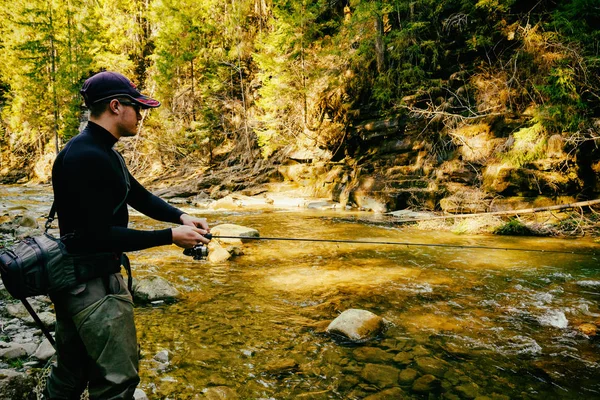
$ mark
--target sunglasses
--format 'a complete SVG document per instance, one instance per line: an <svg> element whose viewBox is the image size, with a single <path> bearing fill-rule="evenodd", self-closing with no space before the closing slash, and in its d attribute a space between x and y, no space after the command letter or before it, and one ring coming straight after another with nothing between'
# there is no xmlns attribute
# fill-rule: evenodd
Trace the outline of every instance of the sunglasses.
<svg viewBox="0 0 600 400"><path fill-rule="evenodd" d="M139 113L141 112L141 107L139 104L132 102L124 100L118 100L120 104L133 107L136 112Z"/></svg>

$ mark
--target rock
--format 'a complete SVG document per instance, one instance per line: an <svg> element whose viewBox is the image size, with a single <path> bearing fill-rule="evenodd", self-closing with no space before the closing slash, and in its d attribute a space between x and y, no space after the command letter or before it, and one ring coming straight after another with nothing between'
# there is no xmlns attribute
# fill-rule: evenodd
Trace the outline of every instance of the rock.
<svg viewBox="0 0 600 400"><path fill-rule="evenodd" d="M134 400L149 400L149 399L143 390L136 388L135 392L134 393Z"/></svg>
<svg viewBox="0 0 600 400"><path fill-rule="evenodd" d="M354 356L357 361L373 363L387 363L393 360L393 355L385 351L378 348L372 347L362 347L364 348L359 348L354 351Z"/></svg>
<svg viewBox="0 0 600 400"><path fill-rule="evenodd" d="M381 388L385 388L394 386L398 384L399 376L400 371L393 367L385 365L373 364L367 364L364 368L361 373L361 377L368 382L377 386Z"/></svg>
<svg viewBox="0 0 600 400"><path fill-rule="evenodd" d="M27 228L38 229L39 227L36 217L29 213L26 213L20 217L15 220L15 224L16 223L21 227Z"/></svg>
<svg viewBox="0 0 600 400"><path fill-rule="evenodd" d="M594 324L589 323L580 324L577 328L578 331L589 337L593 337L597 335L597 326Z"/></svg>
<svg viewBox="0 0 600 400"><path fill-rule="evenodd" d="M298 364L295 360L287 358L288 359L284 359L276 360L272 362L265 367L265 372L271 375L279 375L293 372L298 369Z"/></svg>
<svg viewBox="0 0 600 400"><path fill-rule="evenodd" d="M477 384L473 383L466 383L455 387L454 390L458 392L462 398L471 399L475 399L479 394L479 387Z"/></svg>
<svg viewBox="0 0 600 400"><path fill-rule="evenodd" d="M244 226L232 224L221 224L211 228L211 233L216 236L232 236L239 237L256 238L261 237L259 233L256 229L250 228ZM217 239L222 243L233 244L241 244L241 243L250 241L253 239L238 239L221 238Z"/></svg>
<svg viewBox="0 0 600 400"><path fill-rule="evenodd" d="M41 361L46 361L50 359L55 353L55 350L51 343L47 340L49 339L44 339L40 345L38 347L33 355L33 357Z"/></svg>
<svg viewBox="0 0 600 400"><path fill-rule="evenodd" d="M158 276L151 275L139 279L134 288L134 299L141 302L149 302L159 300L173 301L180 297L179 291L169 282L163 278Z"/></svg>
<svg viewBox="0 0 600 400"><path fill-rule="evenodd" d="M212 263L218 263L226 261L233 256L217 242L212 241L208 245L209 250L207 260Z"/></svg>
<svg viewBox="0 0 600 400"><path fill-rule="evenodd" d="M414 382L418 375L418 371L415 370L411 368L407 368L403 370L402 370L399 375L399 383L402 385L410 385Z"/></svg>
<svg viewBox="0 0 600 400"><path fill-rule="evenodd" d="M27 310L22 303L18 302L19 303L14 303L6 305L6 312L11 316L23 320L31 317ZM39 307L36 307L35 303L30 302L30 303L35 312L39 312Z"/></svg>
<svg viewBox="0 0 600 400"><path fill-rule="evenodd" d="M405 398L404 392L399 387L394 387L372 395L365 397L364 400L393 400Z"/></svg>
<svg viewBox="0 0 600 400"><path fill-rule="evenodd" d="M327 329L327 333L342 336L354 342L363 342L373 338L382 332L384 328L384 320L370 311L358 309L348 309L331 322Z"/></svg>
<svg viewBox="0 0 600 400"><path fill-rule="evenodd" d="M234 245L229 245L225 247L225 250L233 257L237 257L243 255L244 253L242 248L238 246Z"/></svg>
<svg viewBox="0 0 600 400"><path fill-rule="evenodd" d="M408 352L400 352L395 355L393 361L400 364L406 365L410 364L413 360L414 359L414 355L412 353Z"/></svg>
<svg viewBox="0 0 600 400"><path fill-rule="evenodd" d="M334 202L325 200L323 201L316 201L308 203L306 207L309 209L325 210L338 208L340 207L339 203Z"/></svg>
<svg viewBox="0 0 600 400"><path fill-rule="evenodd" d="M155 360L162 363L167 363L169 360L169 352L166 350L162 350L155 354L156 355L152 358Z"/></svg>
<svg viewBox="0 0 600 400"><path fill-rule="evenodd" d="M27 357L32 356L36 351L39 346L39 344L31 342L32 341L24 342L16 341L25 351L27 355Z"/></svg>
<svg viewBox="0 0 600 400"><path fill-rule="evenodd" d="M434 376L429 374L428 375L424 375L419 378L415 380L412 386L412 390L419 393L426 393L438 390L441 385L441 381Z"/></svg>
<svg viewBox="0 0 600 400"><path fill-rule="evenodd" d="M208 208L215 210L235 210L240 208L241 206L232 196L224 193L224 197L221 198L209 204ZM220 197L220 194L215 194L213 197L215 198Z"/></svg>
<svg viewBox="0 0 600 400"><path fill-rule="evenodd" d="M235 400L240 399L236 392L232 389L228 387L224 386L220 386L218 387L213 387L209 388L204 391L204 398L208 400Z"/></svg>
<svg viewBox="0 0 600 400"><path fill-rule="evenodd" d="M7 369L0 369L0 400L20 400L31 399L30 395L34 392L34 388L37 382L35 377L26 373L22 373Z"/></svg>
<svg viewBox="0 0 600 400"><path fill-rule="evenodd" d="M417 345L412 351L412 354L416 357L423 356L427 356L431 354L431 352L427 349L421 345Z"/></svg>
<svg viewBox="0 0 600 400"><path fill-rule="evenodd" d="M21 344L17 343L9 343L8 347L0 349L0 358L8 360L24 357L28 355L26 349Z"/></svg>
<svg viewBox="0 0 600 400"><path fill-rule="evenodd" d="M442 377L446 371L448 366L445 362L436 358L430 357L422 357L414 359L418 368L425 374L429 374L433 375L437 377Z"/></svg>
<svg viewBox="0 0 600 400"><path fill-rule="evenodd" d="M53 329L56 321L55 316L52 312L47 311L43 311L43 312L38 313L38 316L46 328L51 329ZM36 326L38 326L31 316L29 316L25 318L22 320L29 325Z"/></svg>

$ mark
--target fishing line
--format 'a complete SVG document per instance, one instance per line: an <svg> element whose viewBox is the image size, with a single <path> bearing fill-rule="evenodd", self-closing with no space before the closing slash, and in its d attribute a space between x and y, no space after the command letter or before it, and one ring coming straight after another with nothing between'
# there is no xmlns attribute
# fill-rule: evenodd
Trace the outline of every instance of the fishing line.
<svg viewBox="0 0 600 400"><path fill-rule="evenodd" d="M210 234L203 235L208 239L229 239L252 240L296 241L311 242L335 243L362 244L393 245L411 247L430 247L453 248L473 249L492 250L516 251L561 254L584 255L594 256L598 254L595 252L582 252L562 250L547 250L541 249L519 248L489 246L467 245L437 244L385 241L373 241L355 240L329 239L301 238L269 237L250 237L236 236L216 235Z"/></svg>

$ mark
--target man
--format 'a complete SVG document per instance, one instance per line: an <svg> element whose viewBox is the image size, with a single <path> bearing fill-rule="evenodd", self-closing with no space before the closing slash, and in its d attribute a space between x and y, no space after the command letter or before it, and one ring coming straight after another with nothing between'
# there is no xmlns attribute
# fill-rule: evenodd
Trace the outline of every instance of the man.
<svg viewBox="0 0 600 400"><path fill-rule="evenodd" d="M80 89L90 113L88 125L81 133L69 141L55 161L52 173L53 187L61 237L66 237L65 242L70 252L83 254L114 253L116 262L104 259L100 267L95 264L91 275L95 277L69 291L51 296L55 306L56 320L57 363L51 370L44 395L47 399L78 399L87 385L90 399L131 399L138 383L138 352L133 314L132 298L120 272L122 252L145 249L155 246L174 244L185 249L210 241L203 236L209 231L206 220L188 215L153 195L130 175L120 154L113 150L113 146L120 138L136 135L142 109L160 107L160 102L142 95L126 77L116 72L101 72L88 79ZM128 205L153 219L181 225L175 228L147 231L128 228Z"/></svg>

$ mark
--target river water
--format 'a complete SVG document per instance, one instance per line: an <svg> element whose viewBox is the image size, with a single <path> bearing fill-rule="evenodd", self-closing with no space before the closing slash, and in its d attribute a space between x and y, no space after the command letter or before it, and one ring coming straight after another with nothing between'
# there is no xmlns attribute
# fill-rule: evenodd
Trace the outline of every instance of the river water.
<svg viewBox="0 0 600 400"><path fill-rule="evenodd" d="M259 241L244 245L244 255L220 264L192 260L173 245L130 253L135 276L160 275L174 284L184 295L178 303L136 307L136 320L141 348L141 386L152 399L194 399L203 394L227 393L225 385L243 399L360 399L388 390L386 398L425 398L556 399L600 399L600 341L579 332L581 324L600 324L600 273L597 256L589 255L464 248L271 241ZM458 235L393 226L383 216L337 211L252 211L226 212L186 209L190 213L207 217L212 227L225 222L256 228L262 236L384 241L584 252L599 251L592 239L525 238ZM387 319L389 328L376 340L359 345L342 343L324 333L324 327L342 311L352 308L369 310ZM20 206L43 216L52 197L48 188L0 187L0 210L3 214L20 212ZM133 214L132 226L141 229L161 228L167 226ZM169 363L160 365L153 356L162 350L169 351ZM425 375L433 375L424 388L421 377Z"/></svg>

